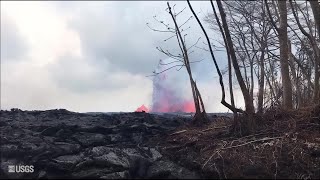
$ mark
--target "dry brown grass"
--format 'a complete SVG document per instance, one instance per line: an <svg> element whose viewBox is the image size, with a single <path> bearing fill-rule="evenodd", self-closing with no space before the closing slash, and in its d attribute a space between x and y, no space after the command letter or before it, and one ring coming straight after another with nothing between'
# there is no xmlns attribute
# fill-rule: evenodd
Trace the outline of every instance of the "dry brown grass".
<svg viewBox="0 0 320 180"><path fill-rule="evenodd" d="M271 109L259 118L260 126L256 134L243 137L236 137L229 133L229 128L231 125L231 121L226 121L221 117L211 122L207 126L199 127L195 127L186 125L178 128L176 132L163 138L160 145L163 152L179 163L191 169L197 169L205 178L218 178L222 179L227 178L284 178L297 179L320 178L320 106L319 106L308 107L292 111L288 111L277 109Z"/></svg>

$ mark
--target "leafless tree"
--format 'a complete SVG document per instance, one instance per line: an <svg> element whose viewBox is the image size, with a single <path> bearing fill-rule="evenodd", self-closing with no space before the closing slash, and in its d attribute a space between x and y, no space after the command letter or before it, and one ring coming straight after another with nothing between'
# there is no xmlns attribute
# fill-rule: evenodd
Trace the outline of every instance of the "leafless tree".
<svg viewBox="0 0 320 180"><path fill-rule="evenodd" d="M287 2L278 0L279 18L280 23L279 27L277 26L272 17L269 9L268 2L265 0L265 2L266 8L272 24L276 30L277 31L280 45L280 62L281 72L283 91L283 107L286 108L291 109L293 105L292 100L292 86L290 77L289 72L289 63L288 42L287 21Z"/></svg>
<svg viewBox="0 0 320 180"><path fill-rule="evenodd" d="M172 63L176 62L180 62L181 64L173 66L164 70L160 72L154 72L154 75L161 73L174 67L185 67L187 71L189 77L195 108L196 111L192 123L201 125L208 122L208 118L205 109L204 103L199 90L193 76L191 68L191 63L194 63L190 59L189 54L190 54L189 50L196 45L198 41L190 47L187 48L185 36L188 35L183 32L186 30L181 28L193 17L191 17L179 26L177 20L178 15L182 13L184 9L176 13L173 6L172 8L167 1L167 7L168 5L167 12L169 13L174 24L174 27L170 27L167 23L166 25L163 21L157 21L165 26L167 30L158 30L151 28L152 30L160 32L169 32L174 34L167 39L176 38L181 54L175 55L171 53L167 50L166 51L159 47L157 48L159 51L176 60Z"/></svg>
<svg viewBox="0 0 320 180"><path fill-rule="evenodd" d="M230 33L228 25L226 19L226 15L222 4L220 0L218 0L217 3L221 18L223 31L224 33L227 46L232 62L234 69L241 91L242 92L246 108L245 112L248 117L248 128L249 132L253 131L255 127L255 123L253 117L254 111L253 100L250 95L250 93L244 82L236 56L232 39ZM211 7L214 9L214 6Z"/></svg>
<svg viewBox="0 0 320 180"><path fill-rule="evenodd" d="M202 30L207 42L208 49L200 48L210 53L216 70L218 75L222 94L221 103L233 112L235 118L233 129L246 123L248 132L254 132L256 127L255 117L255 113L263 114L266 107L278 106L287 109L299 108L307 105L311 105L310 98L315 103L319 103L320 96L319 87L320 62L319 3L314 1L308 1L298 2L290 0L289 2L277 0L252 1L225 1L217 0L215 6L212 0L210 1L212 8L212 13L208 13L204 19L211 29L221 34L221 39L209 37L206 29L193 9L189 0L187 0L189 8ZM189 64L189 56L182 56L181 59L188 72L194 96L195 103L202 108L201 95L197 101L197 88L195 83L192 79L192 74ZM241 110L235 106L233 94L233 86L239 86L242 93L245 105L245 110ZM181 51L183 55L188 54L188 48L185 48L182 32L178 30L174 12L171 15L176 27L173 31L178 40ZM217 51L226 51L228 64L226 70L219 67L214 54ZM230 103L226 99L225 87L229 85ZM246 117L246 121L238 121L238 112ZM224 75L228 71L228 84L224 84ZM232 79L235 75L237 84L233 84ZM213 41L217 42L220 46L214 45Z"/></svg>

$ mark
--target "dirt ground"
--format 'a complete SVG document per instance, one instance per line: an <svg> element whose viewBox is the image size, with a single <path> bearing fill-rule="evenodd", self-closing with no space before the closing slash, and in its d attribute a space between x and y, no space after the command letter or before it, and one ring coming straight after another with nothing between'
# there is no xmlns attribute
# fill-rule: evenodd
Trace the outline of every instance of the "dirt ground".
<svg viewBox="0 0 320 180"><path fill-rule="evenodd" d="M257 130L255 134L241 137L236 137L229 133L232 120L226 117L218 117L207 125L200 127L195 127L188 125L181 126L173 133L155 141L160 148L163 154L165 154L174 161L184 166L199 172L203 178L214 178L218 179L235 178L250 178L254 179L258 178L279 179L320 179L320 105L315 107L296 110L294 111L287 111L276 109L271 109L261 116L257 118Z"/></svg>

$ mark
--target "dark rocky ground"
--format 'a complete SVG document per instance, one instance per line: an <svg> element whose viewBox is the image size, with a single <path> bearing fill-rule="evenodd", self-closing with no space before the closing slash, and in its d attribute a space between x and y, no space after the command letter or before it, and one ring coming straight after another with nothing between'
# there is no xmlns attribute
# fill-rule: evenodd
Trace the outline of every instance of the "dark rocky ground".
<svg viewBox="0 0 320 180"><path fill-rule="evenodd" d="M141 113L98 114L76 113L65 110L31 111L24 111L16 109L9 111L1 111L0 117L1 143L1 178L101 178L105 179L120 178L199 178L198 174L187 167L181 166L170 160L161 154L157 145L150 145L156 143L149 143L151 139L158 138L172 132L175 128L186 122L188 118ZM8 165L20 165L34 165L34 173L8 173Z"/></svg>
<svg viewBox="0 0 320 180"><path fill-rule="evenodd" d="M113 179L163 178L170 179L201 179L207 178L218 179L237 178L300 179L320 179L320 106L309 108L287 112L277 109L272 109L257 118L256 122L258 127L255 134L244 136L236 136L229 131L232 122L228 116L209 115L211 122L203 126L193 126L187 123L190 119L190 115L134 113L116 113L112 114L96 113L77 113L64 110L32 111L22 111L16 109L12 111L0 111L1 152L1 164L0 175L1 179L23 178L50 179L65 178L90 179L94 178ZM34 165L35 173L8 173L8 165L20 165Z"/></svg>

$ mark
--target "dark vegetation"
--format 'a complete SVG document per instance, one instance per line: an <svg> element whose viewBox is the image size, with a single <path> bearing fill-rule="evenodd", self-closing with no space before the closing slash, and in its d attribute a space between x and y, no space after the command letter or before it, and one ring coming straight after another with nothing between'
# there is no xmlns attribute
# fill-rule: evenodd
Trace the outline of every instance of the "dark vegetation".
<svg viewBox="0 0 320 180"><path fill-rule="evenodd" d="M263 115L259 117L257 122L258 128L255 134L244 136L238 136L230 133L231 121L226 121L223 116L218 118L214 121L210 122L207 126L197 127L186 125L179 127L176 132L163 138L160 142L163 155L168 156L174 161L178 162L200 172L202 178L225 179L229 178L280 179L319 179L320 175L320 107L316 106L312 108L306 108L293 111L285 111L278 109L269 109Z"/></svg>

